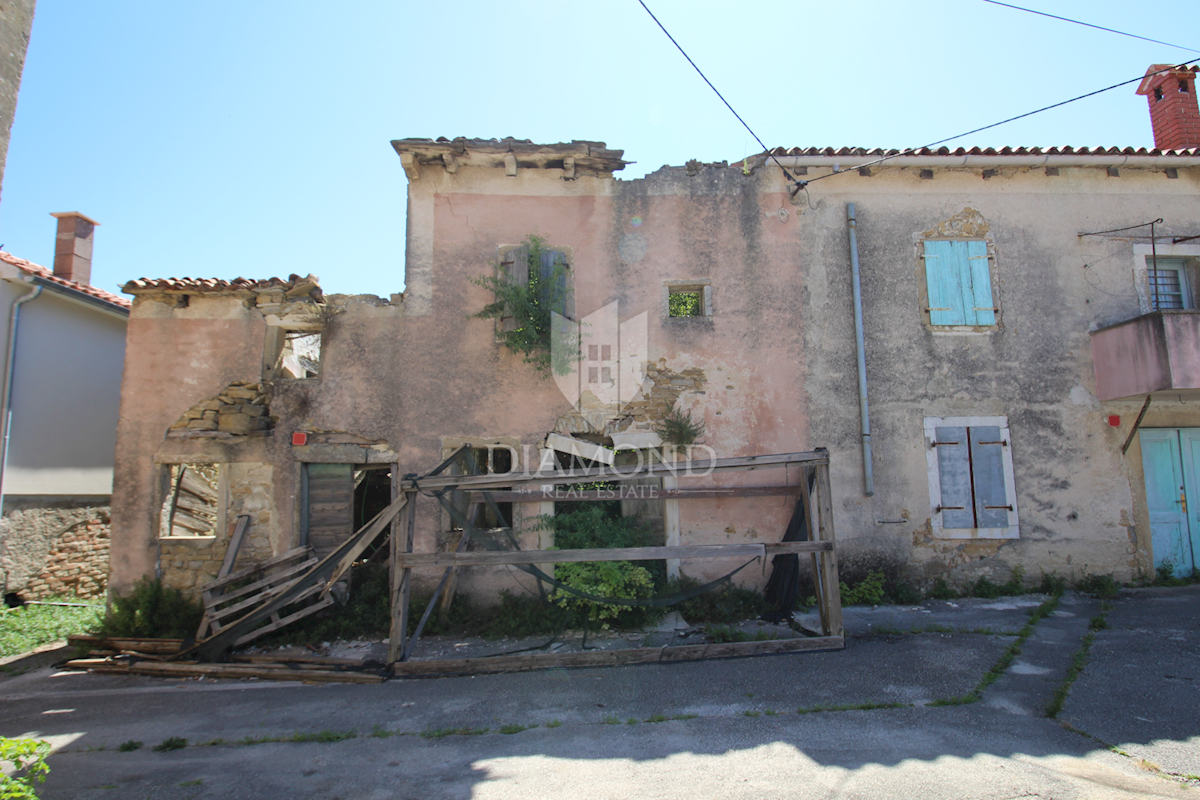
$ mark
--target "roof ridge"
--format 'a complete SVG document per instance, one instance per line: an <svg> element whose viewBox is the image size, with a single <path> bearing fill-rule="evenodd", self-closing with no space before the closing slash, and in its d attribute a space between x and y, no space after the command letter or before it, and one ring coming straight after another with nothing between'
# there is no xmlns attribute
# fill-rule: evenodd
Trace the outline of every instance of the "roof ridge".
<svg viewBox="0 0 1200 800"><path fill-rule="evenodd" d="M130 300L91 285L65 279L55 275L52 270L28 260L16 256L6 251L0 250L0 260L28 274L64 288L79 292L127 310L132 306Z"/></svg>

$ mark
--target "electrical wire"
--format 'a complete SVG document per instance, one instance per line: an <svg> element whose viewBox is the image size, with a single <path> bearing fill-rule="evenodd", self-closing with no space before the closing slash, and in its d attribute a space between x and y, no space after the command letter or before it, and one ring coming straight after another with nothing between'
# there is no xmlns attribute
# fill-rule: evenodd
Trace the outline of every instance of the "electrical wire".
<svg viewBox="0 0 1200 800"><path fill-rule="evenodd" d="M1161 74L1173 71L1200 61L1200 57L1151 73L1144 74L1132 79L1032 111L936 141L919 147L912 148L862 164L856 165L855 169L861 169L943 144L950 141L990 129L1046 111L1050 110L1118 88L1141 81L1150 74ZM810 180L796 182L800 188L817 181L836 175L846 174L842 171L815 177ZM785 172L785 177L792 178Z"/></svg>
<svg viewBox="0 0 1200 800"><path fill-rule="evenodd" d="M1145 37L1069 18L1056 15L995 0L983 0L983 2L1071 23L1144 41L1199 53L1200 50Z"/></svg>
<svg viewBox="0 0 1200 800"><path fill-rule="evenodd" d="M647 6L644 0L638 0L638 2L704 81L714 92L722 102L754 138L767 154L780 168L787 179L800 187L802 182L796 180L757 135L704 74L692 59Z"/></svg>

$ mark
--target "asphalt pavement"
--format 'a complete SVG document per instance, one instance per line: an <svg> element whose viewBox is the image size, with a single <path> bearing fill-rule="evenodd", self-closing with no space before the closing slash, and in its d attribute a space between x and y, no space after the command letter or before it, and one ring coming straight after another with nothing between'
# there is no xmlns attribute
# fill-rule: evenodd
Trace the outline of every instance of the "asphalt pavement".
<svg viewBox="0 0 1200 800"><path fill-rule="evenodd" d="M64 672L45 665L0 681L0 735L44 737L56 745L43 800L59 798L422 798L892 798L1103 798L1190 797L1200 800L1200 587L1127 591L1110 604L1068 592L1050 614L1028 629L1029 613L1048 598L1036 595L990 600L935 601L912 607L846 608L846 650L716 661L435 679L392 680L380 685L312 685L249 680L177 680ZM1055 719L1046 711L1067 684L1070 689ZM167 752L152 749L173 738L187 745Z"/></svg>

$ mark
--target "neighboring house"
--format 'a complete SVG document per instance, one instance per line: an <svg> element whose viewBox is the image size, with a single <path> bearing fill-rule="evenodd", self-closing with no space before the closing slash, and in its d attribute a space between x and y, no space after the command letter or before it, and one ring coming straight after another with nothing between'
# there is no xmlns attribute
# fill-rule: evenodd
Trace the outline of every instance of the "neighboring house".
<svg viewBox="0 0 1200 800"><path fill-rule="evenodd" d="M476 445L481 469L497 472L602 455L602 444L645 457L662 445L655 431L673 411L704 421L703 444L724 457L829 448L842 570L888 569L924 582L1057 574L1111 573L1124 580L1169 563L1183 572L1200 552L1200 346L1200 202L1200 146L1193 71L1152 71L1139 89L1151 102L1157 149L1022 148L897 151L782 149L739 165L687 163L632 181L614 180L623 154L592 141L543 146L515 140L410 139L393 142L409 181L405 294L321 298L315 280L134 280L123 288L133 296L114 489L113 587L156 572L189 591L216 571L236 515L251 515L249 559L312 543L321 554L391 498L399 475L426 471L464 442ZM581 338L583 360L571 379L545 377L496 340L520 322L473 318L494 296L474 280L495 270L503 281L567 287L564 325ZM788 499L711 498L628 505L656 523L668 544L778 540L791 514ZM864 460L849 209L854 207L871 454ZM450 519L427 503L416 519L416 550L444 549L458 538ZM550 543L526 520L555 510L556 502L516 503L507 508L527 545ZM505 572L475 570L464 579L468 591L491 592L507 580ZM182 526L163 524L180 497L201 511ZM729 565L686 561L678 568L695 577L722 574ZM767 486L778 477L751 471L722 481ZM198 496L175 490L197 473L205 477ZM531 233L545 241L540 259L528 258ZM809 184L799 190L780 167Z"/></svg>
<svg viewBox="0 0 1200 800"><path fill-rule="evenodd" d="M113 458L129 300L89 285L95 222L76 212L57 214L56 259L52 270L0 251L0 307L8 317L0 332L0 351L6 354L0 409L0 486L3 520L0 530L0 566L5 592L32 599L60 592L102 596L106 584L108 508L112 492Z"/></svg>

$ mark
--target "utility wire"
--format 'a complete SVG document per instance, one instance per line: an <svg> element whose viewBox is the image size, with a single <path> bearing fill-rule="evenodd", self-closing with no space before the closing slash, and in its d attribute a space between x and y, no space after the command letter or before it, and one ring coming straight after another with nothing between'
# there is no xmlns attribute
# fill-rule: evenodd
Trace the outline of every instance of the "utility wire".
<svg viewBox="0 0 1200 800"><path fill-rule="evenodd" d="M764 143L709 80L686 52L647 6L644 0L638 0L638 2L704 81L753 137L763 149L781 169L788 181L800 184L795 179L770 151Z"/></svg>
<svg viewBox="0 0 1200 800"><path fill-rule="evenodd" d="M988 3L1004 7L1075 24L1148 42L1190 51L1191 52L1200 52L1195 48L1187 47L1141 36L1081 21L1007 3L996 0L982 0Z"/></svg>
<svg viewBox="0 0 1200 800"><path fill-rule="evenodd" d="M919 150L935 147L950 141L990 129L1046 111L1056 108L1143 80L1148 75L1142 75L1129 80L1032 111L952 136L918 147L912 148L855 166L860 169L914 153ZM1157 75L1172 71L1200 61L1200 57L1153 73ZM844 173L834 172L805 181L800 181L796 184L801 188L813 182Z"/></svg>

